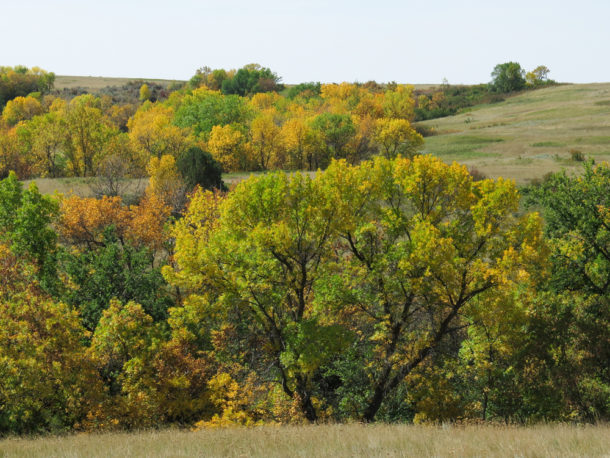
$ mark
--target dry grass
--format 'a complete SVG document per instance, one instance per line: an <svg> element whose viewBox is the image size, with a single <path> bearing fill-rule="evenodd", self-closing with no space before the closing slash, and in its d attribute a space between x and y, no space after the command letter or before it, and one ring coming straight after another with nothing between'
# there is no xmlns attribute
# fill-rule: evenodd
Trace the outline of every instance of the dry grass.
<svg viewBox="0 0 610 458"><path fill-rule="evenodd" d="M391 425L328 425L324 426L282 427L265 427L246 429L225 429L191 432L180 430L147 431L138 433L82 434L59 437L46 437L33 439L15 438L0 441L0 457L75 457L79 456L94 457L120 456L153 457L213 456L224 457L304 457L413 456L420 457L443 456L510 457L610 457L610 426L596 426L544 425L529 427L477 426L457 427L434 427Z"/></svg>
<svg viewBox="0 0 610 458"><path fill-rule="evenodd" d="M38 188L41 193L51 195L57 193L65 195L76 195L82 197L93 197L95 194L93 185L95 178L80 178L75 177L71 178L38 178L30 180L25 180L23 183L26 188L31 182L35 182ZM125 191L127 193L139 194L144 190L148 181L147 177L140 179L129 179Z"/></svg>
<svg viewBox="0 0 610 458"><path fill-rule="evenodd" d="M80 87L85 88L91 91L95 91L110 86L122 86L134 80L138 81L143 80L152 82L156 82L165 86L169 86L175 80L168 80L144 78L117 78L105 77L83 76L66 76L58 75L55 80L54 87L60 90L66 88L73 88Z"/></svg>
<svg viewBox="0 0 610 458"><path fill-rule="evenodd" d="M439 135L426 138L425 150L449 161L455 160L476 168L490 177L502 176L515 179L519 184L526 184L533 179L542 177L545 173L565 168L573 171L580 169L580 164L570 160L570 149L580 150L587 157L592 157L597 161L610 160L610 82L601 84L567 85L542 89L525 93L497 104L480 106L459 115L424 122L420 124L435 128Z"/></svg>

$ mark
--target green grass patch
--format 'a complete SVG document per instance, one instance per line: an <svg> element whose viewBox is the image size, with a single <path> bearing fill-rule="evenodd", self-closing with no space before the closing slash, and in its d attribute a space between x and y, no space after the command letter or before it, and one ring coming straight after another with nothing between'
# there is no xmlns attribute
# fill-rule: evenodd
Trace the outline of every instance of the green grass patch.
<svg viewBox="0 0 610 458"><path fill-rule="evenodd" d="M564 143L553 141L544 141L542 142L537 142L530 145L530 146L535 147L564 147L567 145Z"/></svg>
<svg viewBox="0 0 610 458"><path fill-rule="evenodd" d="M595 105L598 106L610 106L610 100L601 100L603 101L599 101L595 102Z"/></svg>
<svg viewBox="0 0 610 458"><path fill-rule="evenodd" d="M595 145L599 145L610 144L610 136L591 136L587 137L579 137L574 140L577 144Z"/></svg>
<svg viewBox="0 0 610 458"><path fill-rule="evenodd" d="M431 137L426 140L426 150L431 153L443 158L448 158L452 160L463 160L483 158L497 157L499 154L482 151L478 151L484 146L505 141L501 138L487 137L468 135L449 135L445 136Z"/></svg>
<svg viewBox="0 0 610 458"><path fill-rule="evenodd" d="M459 136L455 136L447 139L453 144L458 145L473 145L481 146L492 143L497 143L505 140L502 138L497 138L485 137L469 135L463 135Z"/></svg>

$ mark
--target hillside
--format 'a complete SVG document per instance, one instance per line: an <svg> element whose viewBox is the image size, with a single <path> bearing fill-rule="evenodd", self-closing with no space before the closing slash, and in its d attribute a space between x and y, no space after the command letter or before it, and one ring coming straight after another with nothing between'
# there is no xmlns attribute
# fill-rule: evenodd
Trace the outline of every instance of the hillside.
<svg viewBox="0 0 610 458"><path fill-rule="evenodd" d="M426 137L425 150L449 161L458 161L474 167L489 177L503 176L515 179L519 184L526 184L551 172L564 168L576 171L580 163L571 159L571 150L579 151L598 162L610 160L610 83L557 86L524 93L497 104L479 106L459 115L421 122L419 125L434 129L437 135Z"/></svg>
<svg viewBox="0 0 610 458"><path fill-rule="evenodd" d="M77 88L84 88L92 92L107 87L120 87L132 81L147 81L157 83L167 87L172 83L180 81L158 79L130 78L97 77L89 76L73 76L57 75L55 79L54 86L57 90Z"/></svg>

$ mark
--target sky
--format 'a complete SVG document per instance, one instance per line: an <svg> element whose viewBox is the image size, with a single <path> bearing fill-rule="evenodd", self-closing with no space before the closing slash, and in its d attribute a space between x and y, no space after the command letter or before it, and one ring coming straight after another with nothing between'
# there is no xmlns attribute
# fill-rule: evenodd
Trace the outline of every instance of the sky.
<svg viewBox="0 0 610 458"><path fill-rule="evenodd" d="M610 82L610 61L608 57L610 5L609 0L514 0L510 1L390 0L225 0L146 0L0 0L0 65L38 66L61 75L178 79L189 79L202 65L214 68L238 68L249 63L258 63L275 71L285 83L360 81L436 84L446 78L450 84L470 84L488 82L494 65L508 61L518 61L527 71L543 64L551 70L550 77L560 82Z"/></svg>

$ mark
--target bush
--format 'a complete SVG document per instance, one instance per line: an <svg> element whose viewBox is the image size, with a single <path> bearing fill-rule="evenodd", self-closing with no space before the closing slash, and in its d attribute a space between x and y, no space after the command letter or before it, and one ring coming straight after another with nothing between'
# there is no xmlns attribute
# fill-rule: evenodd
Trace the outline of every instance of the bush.
<svg viewBox="0 0 610 458"><path fill-rule="evenodd" d="M571 149L570 151L569 149L570 156L572 161L577 162L583 162L585 161L585 157L582 151L575 149Z"/></svg>

